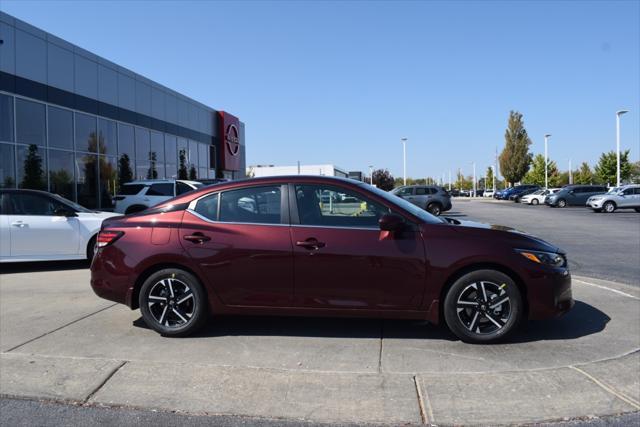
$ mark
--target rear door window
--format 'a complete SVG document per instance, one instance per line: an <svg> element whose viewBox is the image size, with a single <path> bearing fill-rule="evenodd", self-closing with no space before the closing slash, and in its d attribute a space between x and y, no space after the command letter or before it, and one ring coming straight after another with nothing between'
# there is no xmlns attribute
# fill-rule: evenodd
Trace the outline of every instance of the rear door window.
<svg viewBox="0 0 640 427"><path fill-rule="evenodd" d="M279 224L282 222L281 215L281 186L260 186L222 192L220 196L219 221L224 222L246 223L269 224Z"/></svg>
<svg viewBox="0 0 640 427"><path fill-rule="evenodd" d="M218 221L219 192L215 194L209 195L203 198L198 201L195 207L195 212L208 219L212 221Z"/></svg>
<svg viewBox="0 0 640 427"><path fill-rule="evenodd" d="M119 193L121 195L135 195L139 193L145 186L146 185L140 184L126 184L121 186Z"/></svg>
<svg viewBox="0 0 640 427"><path fill-rule="evenodd" d="M430 194L430 192L428 188L423 187L420 187L416 188L416 195L425 195Z"/></svg>
<svg viewBox="0 0 640 427"><path fill-rule="evenodd" d="M409 196L413 195L413 188L402 188L404 189L400 189L396 194L396 195L401 196Z"/></svg>
<svg viewBox="0 0 640 427"><path fill-rule="evenodd" d="M174 197L174 187L173 183L158 183L156 184L152 184L145 194L148 196L167 196Z"/></svg>

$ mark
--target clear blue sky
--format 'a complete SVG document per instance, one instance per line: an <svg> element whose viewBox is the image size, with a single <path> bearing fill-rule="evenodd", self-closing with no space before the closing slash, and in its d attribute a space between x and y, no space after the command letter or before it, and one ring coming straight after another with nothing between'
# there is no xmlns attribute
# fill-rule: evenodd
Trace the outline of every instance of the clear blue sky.
<svg viewBox="0 0 640 427"><path fill-rule="evenodd" d="M615 149L615 111L624 108L632 111L622 118L622 148L631 148L633 161L640 159L640 1L437 2L179 2L39 2L0 0L0 9L211 106L237 115L247 124L247 164L334 163L348 169L368 171L368 164L388 168L396 175L402 175L401 137L408 137L408 174L415 177L438 176L460 167L468 174L475 159L479 172L492 162L495 146L502 147L509 109L522 111L535 154L543 152L543 133L553 133L548 152L566 170L569 158L594 164L602 151Z"/></svg>

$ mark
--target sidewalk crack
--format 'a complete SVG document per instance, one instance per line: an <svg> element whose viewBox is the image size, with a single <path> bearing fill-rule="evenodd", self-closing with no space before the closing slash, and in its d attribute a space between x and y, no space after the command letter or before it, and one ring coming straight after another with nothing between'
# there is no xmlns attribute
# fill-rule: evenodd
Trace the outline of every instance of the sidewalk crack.
<svg viewBox="0 0 640 427"><path fill-rule="evenodd" d="M416 390L419 405L421 420L423 425L435 425L435 421L431 404L429 400L428 394L425 386L423 397L422 389L419 377L416 374L413 379Z"/></svg>
<svg viewBox="0 0 640 427"><path fill-rule="evenodd" d="M123 361L123 362L113 369L99 385L84 399L82 403L85 404L91 399L95 396L95 395L113 376L122 368L129 362L127 361Z"/></svg>
<svg viewBox="0 0 640 427"><path fill-rule="evenodd" d="M583 370L577 367L573 366L568 367L582 374L604 390L618 398L628 404L634 407L636 410L640 410L640 403L636 401L631 397L627 396L623 393L616 390L612 387L599 380L595 377Z"/></svg>

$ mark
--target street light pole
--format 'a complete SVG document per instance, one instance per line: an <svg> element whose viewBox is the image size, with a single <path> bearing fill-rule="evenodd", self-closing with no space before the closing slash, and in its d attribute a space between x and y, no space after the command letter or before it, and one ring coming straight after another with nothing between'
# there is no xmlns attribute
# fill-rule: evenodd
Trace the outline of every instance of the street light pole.
<svg viewBox="0 0 640 427"><path fill-rule="evenodd" d="M621 183L620 160L620 116L628 112L627 110L620 110L616 112L616 141L617 163L617 182L616 187L620 187Z"/></svg>
<svg viewBox="0 0 640 427"><path fill-rule="evenodd" d="M407 186L406 185L406 181L407 177L406 172L406 144L407 138L405 137L400 139L403 146L403 185Z"/></svg>
<svg viewBox="0 0 640 427"><path fill-rule="evenodd" d="M448 190L451 191L451 177L452 179L451 174L451 170L449 170L449 179Z"/></svg>
<svg viewBox="0 0 640 427"><path fill-rule="evenodd" d="M570 157L569 162L569 184L573 184L572 167L572 161Z"/></svg>
<svg viewBox="0 0 640 427"><path fill-rule="evenodd" d="M496 178L495 171L493 166L491 166L492 172L492 183L493 191L495 194L496 188Z"/></svg>
<svg viewBox="0 0 640 427"><path fill-rule="evenodd" d="M370 177L370 184L373 185L373 179L372 175L373 169L373 165L369 165Z"/></svg>
<svg viewBox="0 0 640 427"><path fill-rule="evenodd" d="M548 138L552 135L550 134L545 134L544 137L545 153L545 157L544 159L545 163L544 167L545 171L545 189L548 188L548 147L547 149L548 143Z"/></svg>
<svg viewBox="0 0 640 427"><path fill-rule="evenodd" d="M473 187L472 185L473 191L473 197L476 197L476 166L475 162L472 162L473 168Z"/></svg>

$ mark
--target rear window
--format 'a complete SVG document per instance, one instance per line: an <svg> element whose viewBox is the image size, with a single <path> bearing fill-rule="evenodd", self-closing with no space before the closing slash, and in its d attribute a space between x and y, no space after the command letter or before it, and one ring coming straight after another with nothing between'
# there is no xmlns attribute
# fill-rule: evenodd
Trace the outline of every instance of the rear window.
<svg viewBox="0 0 640 427"><path fill-rule="evenodd" d="M152 184L145 195L150 196L169 196L174 197L174 188L173 183L160 183L156 184Z"/></svg>
<svg viewBox="0 0 640 427"><path fill-rule="evenodd" d="M122 186L121 187L119 193L121 195L135 195L139 193L145 186L142 184L126 184Z"/></svg>

